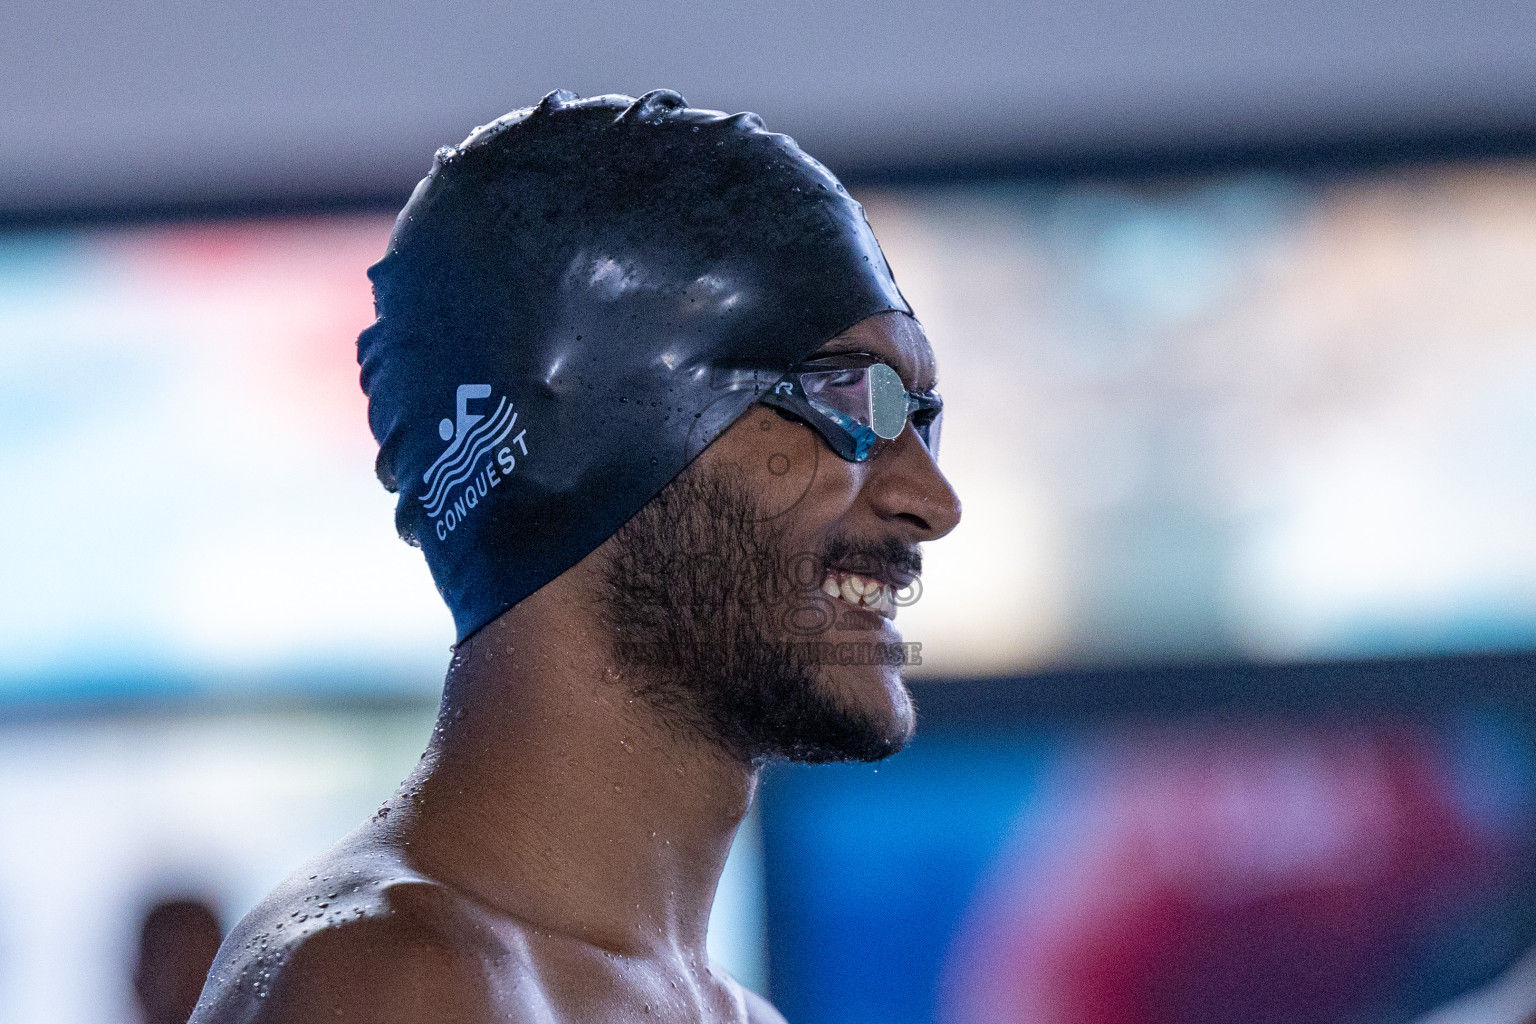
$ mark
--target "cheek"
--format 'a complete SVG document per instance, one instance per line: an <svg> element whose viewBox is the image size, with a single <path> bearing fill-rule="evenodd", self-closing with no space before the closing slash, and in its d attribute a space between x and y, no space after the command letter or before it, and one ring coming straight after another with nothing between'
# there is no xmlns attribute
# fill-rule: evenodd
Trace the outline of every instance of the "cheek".
<svg viewBox="0 0 1536 1024"><path fill-rule="evenodd" d="M798 511L814 494L819 480L829 467L823 465L824 448L807 427L788 421L767 409L751 413L747 433L748 442L740 453L742 465L758 496L758 516L765 521L782 522Z"/></svg>
<svg viewBox="0 0 1536 1024"><path fill-rule="evenodd" d="M811 428L766 409L755 408L739 419L704 455L721 466L733 466L754 497L757 519L766 526L800 536L801 542L813 542L831 532L854 505L863 481L865 467L845 462L829 450Z"/></svg>

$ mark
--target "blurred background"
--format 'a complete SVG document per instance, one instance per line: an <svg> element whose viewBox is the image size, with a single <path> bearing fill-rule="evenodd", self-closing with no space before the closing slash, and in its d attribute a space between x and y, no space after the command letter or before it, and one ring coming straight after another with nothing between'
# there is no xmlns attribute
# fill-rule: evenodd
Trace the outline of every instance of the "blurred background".
<svg viewBox="0 0 1536 1024"><path fill-rule="evenodd" d="M368 816L425 746L453 631L418 554L393 536L392 499L375 481L353 341L372 316L366 270L434 149L556 87L591 94L676 87L697 106L755 110L829 164L860 198L938 353L947 412L942 463L967 505L963 526L929 553L923 598L901 614L906 638L921 643L919 739L882 766L774 769L732 855L711 932L715 955L798 1024L867 1023L1517 1021L1535 1010L1536 738L1536 6L1514 0L1065 3L572 4L82 3L12 4L0 32L0 521L0 1020L22 1024L184 1020L218 936L268 889Z"/></svg>

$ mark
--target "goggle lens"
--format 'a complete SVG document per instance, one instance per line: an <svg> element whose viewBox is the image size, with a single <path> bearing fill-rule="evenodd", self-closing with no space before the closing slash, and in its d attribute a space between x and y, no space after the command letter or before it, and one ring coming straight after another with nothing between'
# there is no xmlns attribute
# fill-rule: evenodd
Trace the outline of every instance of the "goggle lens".
<svg viewBox="0 0 1536 1024"><path fill-rule="evenodd" d="M863 461L872 455L879 442L893 440L900 436L909 419L927 449L936 459L942 406L936 395L910 395L896 370L882 362L865 366L803 371L792 374L809 405L847 435L853 461Z"/></svg>
<svg viewBox="0 0 1536 1024"><path fill-rule="evenodd" d="M925 446L936 461L938 456L943 415L943 409L941 405L938 409L927 411L919 411L913 418L914 427Z"/></svg>

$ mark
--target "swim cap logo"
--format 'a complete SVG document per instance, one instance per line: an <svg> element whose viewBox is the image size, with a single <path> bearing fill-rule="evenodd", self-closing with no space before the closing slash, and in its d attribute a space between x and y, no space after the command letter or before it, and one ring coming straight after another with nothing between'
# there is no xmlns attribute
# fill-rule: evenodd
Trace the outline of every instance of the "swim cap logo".
<svg viewBox="0 0 1536 1024"><path fill-rule="evenodd" d="M528 453L524 429L512 434L518 418L511 401L503 396L490 414L471 412L468 403L490 399L493 388L487 384L464 384L458 386L456 394L456 419L443 418L438 425L440 438L451 443L423 474L424 492L419 498L439 540L444 541L517 464L512 445L526 457Z"/></svg>

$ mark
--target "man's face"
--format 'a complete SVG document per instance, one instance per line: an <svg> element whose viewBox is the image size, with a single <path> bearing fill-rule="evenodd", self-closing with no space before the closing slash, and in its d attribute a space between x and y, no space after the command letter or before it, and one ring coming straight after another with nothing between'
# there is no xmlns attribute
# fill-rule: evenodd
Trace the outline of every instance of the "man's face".
<svg viewBox="0 0 1536 1024"><path fill-rule="evenodd" d="M914 711L899 670L912 653L895 626L897 590L908 596L921 565L917 544L948 534L960 517L959 502L911 425L867 463L849 463L835 456L810 426L755 406L610 541L605 616L615 629L620 661L636 690L668 721L749 761L779 755L799 760L878 759L900 750L913 733ZM935 361L921 327L908 316L892 313L869 318L822 347L816 354L865 353L895 367L909 391L924 391L935 385Z"/></svg>

